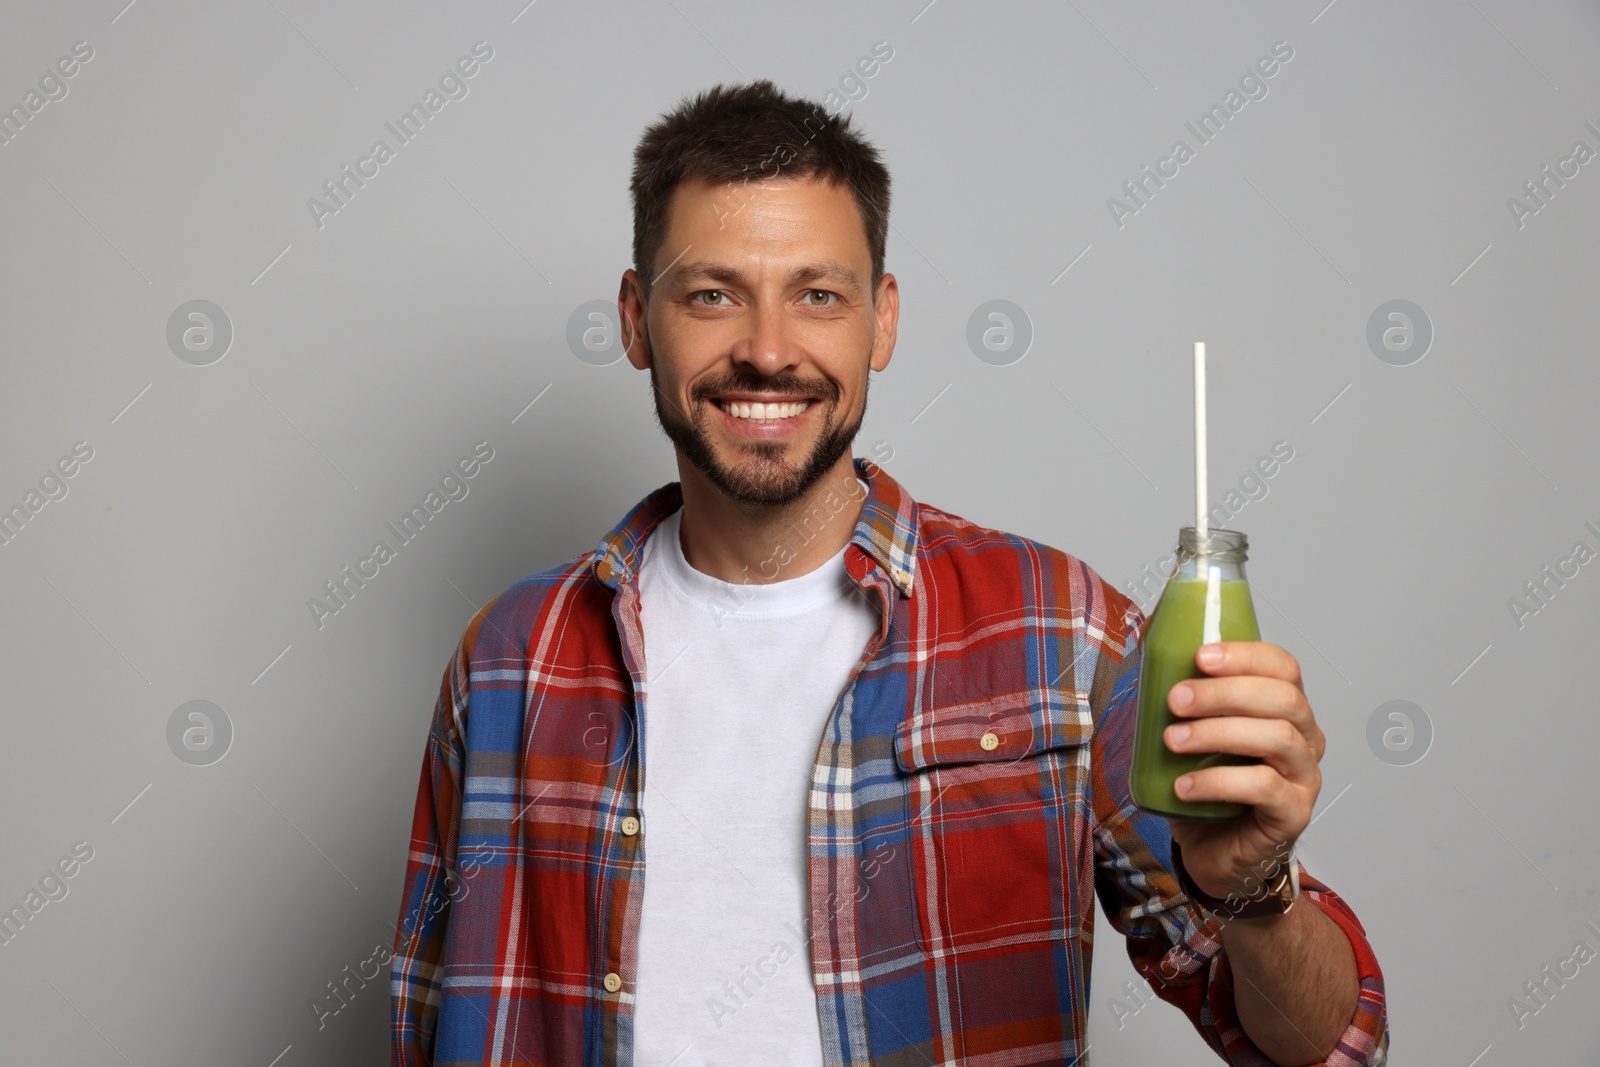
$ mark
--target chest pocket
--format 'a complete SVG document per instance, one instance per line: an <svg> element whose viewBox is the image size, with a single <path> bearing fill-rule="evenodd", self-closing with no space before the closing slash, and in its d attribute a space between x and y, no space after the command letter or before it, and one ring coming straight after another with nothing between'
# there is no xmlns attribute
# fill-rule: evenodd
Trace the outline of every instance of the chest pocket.
<svg viewBox="0 0 1600 1067"><path fill-rule="evenodd" d="M1088 804L1090 744L1094 719L1086 696L1078 691L1050 690L1050 707L1031 693L1011 694L972 704L939 708L907 717L898 727L893 745L897 763L906 774L913 894L920 947L939 958L1020 943L1070 937L1079 918L1071 915L1079 874L1093 849L1084 826Z"/></svg>

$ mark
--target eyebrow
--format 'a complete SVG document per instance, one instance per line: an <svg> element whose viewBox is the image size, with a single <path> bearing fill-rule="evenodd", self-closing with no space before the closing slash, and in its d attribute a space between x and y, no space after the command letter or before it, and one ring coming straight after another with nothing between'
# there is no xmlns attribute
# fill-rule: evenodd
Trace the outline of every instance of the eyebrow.
<svg viewBox="0 0 1600 1067"><path fill-rule="evenodd" d="M860 293L862 289L860 278L856 271L838 261L828 260L819 263L800 266L791 271L785 280L788 285L821 281L830 282L853 293ZM739 269L710 261L691 261L671 270L672 284L681 286L696 281L708 281L731 285L751 285L749 277Z"/></svg>

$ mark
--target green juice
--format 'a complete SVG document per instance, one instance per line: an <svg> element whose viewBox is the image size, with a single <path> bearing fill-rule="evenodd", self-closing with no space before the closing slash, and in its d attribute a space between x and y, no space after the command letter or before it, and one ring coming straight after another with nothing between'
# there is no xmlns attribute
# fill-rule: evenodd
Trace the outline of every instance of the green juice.
<svg viewBox="0 0 1600 1067"><path fill-rule="evenodd" d="M1243 814L1246 806L1231 802L1189 802L1178 798L1172 785L1181 774L1217 765L1258 763L1258 759L1227 753L1176 753L1167 748L1162 734L1168 725L1187 720L1171 712L1166 701L1171 687L1184 680L1208 676L1196 666L1194 657L1203 640L1208 583L1204 578L1175 578L1167 582L1146 630L1137 695L1137 714L1129 786L1135 805L1149 812L1194 819L1222 820ZM1217 639L1227 641L1254 641L1261 640L1247 581L1235 578L1218 581L1220 612L1216 620Z"/></svg>

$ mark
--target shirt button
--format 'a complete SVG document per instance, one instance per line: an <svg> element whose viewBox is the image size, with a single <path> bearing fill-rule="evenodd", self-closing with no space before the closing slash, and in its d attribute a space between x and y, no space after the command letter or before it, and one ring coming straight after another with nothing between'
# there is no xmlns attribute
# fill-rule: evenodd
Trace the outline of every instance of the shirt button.
<svg viewBox="0 0 1600 1067"><path fill-rule="evenodd" d="M637 834L639 827L639 822L637 817L629 816L624 818L621 825L622 831L625 835L630 836Z"/></svg>
<svg viewBox="0 0 1600 1067"><path fill-rule="evenodd" d="M993 732L985 732L980 739L980 745L985 751L990 751L999 746L999 737Z"/></svg>
<svg viewBox="0 0 1600 1067"><path fill-rule="evenodd" d="M609 972L604 976L603 983L605 989L610 992L617 992L621 987L622 981L619 975L614 972Z"/></svg>

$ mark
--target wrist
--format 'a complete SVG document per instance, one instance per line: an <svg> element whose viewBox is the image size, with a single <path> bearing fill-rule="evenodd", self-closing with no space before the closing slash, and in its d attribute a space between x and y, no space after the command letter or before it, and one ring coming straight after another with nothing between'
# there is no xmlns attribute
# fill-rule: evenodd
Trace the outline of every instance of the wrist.
<svg viewBox="0 0 1600 1067"><path fill-rule="evenodd" d="M1171 844L1172 864L1180 887L1196 906L1227 920L1268 920L1285 915L1299 898L1299 872L1292 845L1280 846L1279 853L1260 863L1230 888L1215 890L1199 885L1188 872L1182 860L1181 848L1174 837ZM1281 857L1283 847L1288 847L1287 857Z"/></svg>

